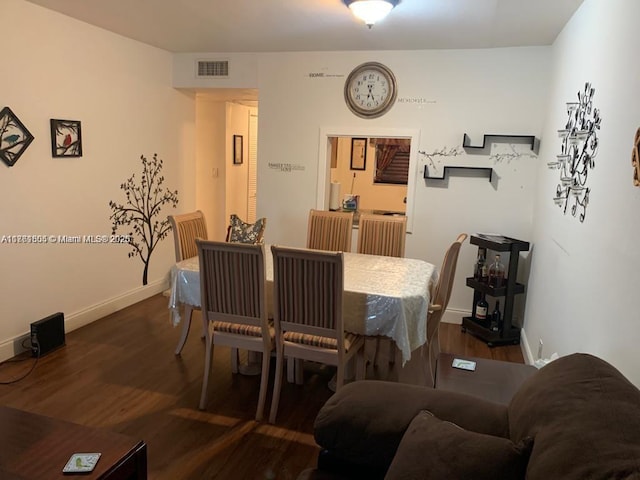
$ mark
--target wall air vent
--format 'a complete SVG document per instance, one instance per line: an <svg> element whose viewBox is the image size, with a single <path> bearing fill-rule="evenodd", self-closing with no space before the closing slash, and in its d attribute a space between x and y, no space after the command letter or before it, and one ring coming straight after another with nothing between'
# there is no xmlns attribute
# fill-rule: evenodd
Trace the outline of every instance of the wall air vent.
<svg viewBox="0 0 640 480"><path fill-rule="evenodd" d="M196 76L199 78L228 78L229 74L229 61L225 60L220 61L208 60L198 60L196 67Z"/></svg>

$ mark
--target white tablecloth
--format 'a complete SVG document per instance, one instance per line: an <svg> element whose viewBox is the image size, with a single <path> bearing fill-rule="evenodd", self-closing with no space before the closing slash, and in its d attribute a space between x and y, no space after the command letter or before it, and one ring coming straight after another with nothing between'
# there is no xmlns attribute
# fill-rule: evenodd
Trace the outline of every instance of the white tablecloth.
<svg viewBox="0 0 640 480"><path fill-rule="evenodd" d="M386 257L353 253L344 253L344 314L345 330L369 336L386 336L392 338L402 353L403 363L411 359L411 352L426 343L426 331L427 311L430 299L430 288L437 278L434 265L418 259ZM171 292L169 304L173 325L180 323L179 306L185 304L200 307L200 279L198 257L192 257L174 265L171 270ZM268 286L268 297L270 312L272 304L271 286L273 281L273 267L270 246L265 244L265 267Z"/></svg>

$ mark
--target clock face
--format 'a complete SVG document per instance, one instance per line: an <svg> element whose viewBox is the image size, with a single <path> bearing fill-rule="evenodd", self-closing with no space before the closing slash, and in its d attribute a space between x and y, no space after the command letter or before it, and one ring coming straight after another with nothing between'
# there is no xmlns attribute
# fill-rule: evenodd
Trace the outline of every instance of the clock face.
<svg viewBox="0 0 640 480"><path fill-rule="evenodd" d="M393 106L396 98L396 81L392 72L385 66L379 63L373 62L367 62L355 68L348 77L345 85L345 89L344 93L347 106L357 115L364 118L373 118L381 116Z"/></svg>

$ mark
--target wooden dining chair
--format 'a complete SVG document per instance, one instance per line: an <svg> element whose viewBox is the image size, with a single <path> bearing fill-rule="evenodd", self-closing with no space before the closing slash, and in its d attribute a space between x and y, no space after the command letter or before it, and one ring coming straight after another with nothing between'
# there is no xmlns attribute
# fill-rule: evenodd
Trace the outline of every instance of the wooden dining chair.
<svg viewBox="0 0 640 480"><path fill-rule="evenodd" d="M391 216L372 214L361 214L358 223L358 232L357 253L396 257L404 257L405 253L405 245L407 216Z"/></svg>
<svg viewBox="0 0 640 480"><path fill-rule="evenodd" d="M231 214L226 236L226 242L240 243L257 244L262 243L267 221L264 217L259 219L253 223L246 223L235 214Z"/></svg>
<svg viewBox="0 0 640 480"><path fill-rule="evenodd" d="M353 212L343 212L327 211L311 209L309 215L308 221L307 242L307 248L319 250L350 252L353 226Z"/></svg>
<svg viewBox="0 0 640 480"><path fill-rule="evenodd" d="M237 214L231 214L225 240L233 243L262 244L267 220L263 217L252 223L244 222ZM238 348L231 349L232 369L232 373L238 373L240 361Z"/></svg>
<svg viewBox="0 0 640 480"><path fill-rule="evenodd" d="M196 242L196 238L201 238L206 240L208 237L206 223L203 212L199 210L193 212L177 215L169 215L168 218L172 228L174 239L175 253L176 263L189 258L194 257L198 254ZM179 356L186 342L190 329L193 310L199 308L189 305L185 305L185 311L180 339L174 353ZM206 329L206 323L203 319L203 333L202 337L204 338Z"/></svg>
<svg viewBox="0 0 640 480"><path fill-rule="evenodd" d="M261 381L256 416L257 421L262 420L267 392L271 354L274 344L274 332L268 321L267 309L264 249L262 245L196 240L199 254L202 313L207 322L205 364L199 409L205 409L207 405L209 380L215 344L235 348L239 348L261 353L262 357Z"/></svg>
<svg viewBox="0 0 640 480"><path fill-rule="evenodd" d="M361 214L359 218L358 227L357 253L385 256L398 257L404 257L405 253L406 226L407 220L406 216L392 216L373 214ZM375 340L375 348L373 360L374 367L378 365L378 358L381 347L382 337L378 336ZM389 363L393 364L395 360L396 352L395 344L393 340L389 339Z"/></svg>
<svg viewBox="0 0 640 480"><path fill-rule="evenodd" d="M341 388L345 380L345 366L352 358L357 357L356 379L364 379L364 337L344 331L343 316L344 270L343 253L281 247L275 245L271 247L273 256L274 323L276 348L276 373L269 422L275 423L280 396L285 358L292 359L313 361L337 367L336 390Z"/></svg>
<svg viewBox="0 0 640 480"><path fill-rule="evenodd" d="M197 255L197 247L195 241L196 238L208 239L206 222L202 211L198 210L193 212L176 215L169 215L168 218L172 228L174 236L174 240L176 263Z"/></svg>
<svg viewBox="0 0 640 480"><path fill-rule="evenodd" d="M448 305L452 290L454 281L458 257L461 246L467 237L467 233L463 233L458 236L456 240L448 249L439 272L438 280L434 289L430 304L428 309L427 328L427 358L422 362L425 369L425 377L431 381L431 385L435 386L435 376L437 364L437 359L440 353L439 332L439 328L442 317Z"/></svg>

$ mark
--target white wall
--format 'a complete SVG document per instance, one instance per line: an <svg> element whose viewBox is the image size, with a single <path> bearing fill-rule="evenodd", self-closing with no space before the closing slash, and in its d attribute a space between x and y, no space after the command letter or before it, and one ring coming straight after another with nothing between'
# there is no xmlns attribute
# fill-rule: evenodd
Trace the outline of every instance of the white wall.
<svg viewBox="0 0 640 480"><path fill-rule="evenodd" d="M197 154L196 183L196 208L202 210L206 220L209 239L221 241L225 238L228 219L225 215L226 177L229 164L226 157L227 145L226 125L227 107L226 102L212 99L204 95L198 94L196 98L196 150Z"/></svg>
<svg viewBox="0 0 640 480"><path fill-rule="evenodd" d="M194 182L194 98L171 87L172 56L167 52L132 41L21 0L2 0L3 31L11 59L0 65L0 89L3 106L9 106L36 138L12 168L0 164L1 235L99 235L111 233L109 200L124 202L124 192L119 188L134 172L139 179L141 170L140 156L158 154L164 162L165 187L179 192L179 210L187 210L195 205ZM13 355L20 338L28 332L30 323L57 311L65 312L68 330L118 309L164 288L170 266L174 260L173 240L170 236L157 247L151 258L148 288L142 288L143 265L139 258L127 258L128 247L120 245L0 244L0 361ZM84 153L82 158L51 158L49 123L50 118L81 120Z"/></svg>
<svg viewBox="0 0 640 480"><path fill-rule="evenodd" d="M260 113L258 191L258 213L269 221L265 236L267 242L301 246L305 244L308 210L316 207L318 156L321 129L385 128L420 130L418 149L428 152L443 148L461 146L463 134L468 133L475 144L481 143L484 133L541 135L547 101L552 49L541 47L483 50L282 53L261 55L259 69ZM440 265L445 251L460 232L497 232L525 240L531 239L533 207L539 160L528 157L497 162L488 157L464 154L436 164L440 168L445 165L492 166L496 171L497 182L493 186L485 178L451 177L446 185L426 185L421 176L426 159L420 156L415 189L415 215L412 234L407 237L406 256L424 259ZM394 71L398 84L398 101L391 111L378 119L368 120L354 116L346 107L343 96L344 81L351 70L362 62L372 60L382 62ZM467 312L471 309L472 291L465 286L464 277L471 274L477 250L466 243L462 250L450 309ZM270 167L270 163L289 163L298 168L286 173ZM309 77L311 72L324 72L324 77ZM423 103L407 102L402 99L418 99Z"/></svg>
<svg viewBox="0 0 640 480"><path fill-rule="evenodd" d="M640 283L640 251L637 246L640 230L636 209L640 201L640 189L632 185L631 150L635 133L640 124L639 79L637 20L640 16L640 3L635 0L586 0L557 39L553 49L553 78L538 175L540 179L537 194L533 239L535 243L526 312L526 335L534 353L539 338L544 342L544 358L556 352L562 355L578 351L596 354L614 364L636 384L640 385L640 356L637 352L640 339L637 296ZM598 137L600 142L594 169L589 172L588 183L591 193L584 223L561 211L552 201L558 179L558 171L545 168L545 163L560 153L560 141L556 133L566 122L565 102L577 100L576 94L584 88L585 82L590 82L595 89L593 105L601 110L602 124Z"/></svg>
<svg viewBox="0 0 640 480"><path fill-rule="evenodd" d="M173 86L177 88L196 89L219 88L256 88L258 83L258 55L250 53L189 53L174 55ZM197 65L199 61L229 61L228 77L210 78L197 77Z"/></svg>
<svg viewBox="0 0 640 480"><path fill-rule="evenodd" d="M206 220L209 239L221 241L225 239L230 214L234 213L244 220L247 216L248 190L248 175L249 117L252 112L257 113L257 109L239 104L215 99L205 93L201 93L196 96L196 125L197 132L196 149L197 153L196 184L196 208L202 210ZM233 135L243 135L243 164L233 164Z"/></svg>
<svg viewBox="0 0 640 480"><path fill-rule="evenodd" d="M228 223L230 214L235 214L247 222L248 192L248 183L249 163L248 159L249 133L249 117L251 109L250 107L232 103L227 103L226 118L226 134L227 154L225 160L227 164L226 187L226 226ZM233 139L234 135L241 135L243 139L242 145L243 155L243 160L242 164L233 164Z"/></svg>

